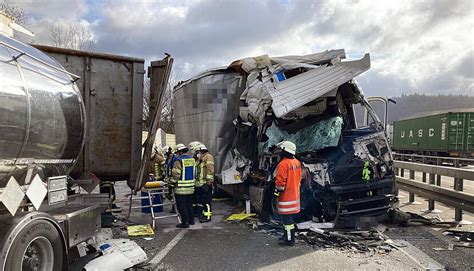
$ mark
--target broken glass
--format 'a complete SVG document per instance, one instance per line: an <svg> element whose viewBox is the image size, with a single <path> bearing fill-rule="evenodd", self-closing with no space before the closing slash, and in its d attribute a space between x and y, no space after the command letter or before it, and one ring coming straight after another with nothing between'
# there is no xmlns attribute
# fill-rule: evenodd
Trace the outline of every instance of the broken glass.
<svg viewBox="0 0 474 271"><path fill-rule="evenodd" d="M284 140L290 141L296 144L298 154L299 153L319 150L328 147L336 147L338 144L342 128L342 118L338 116L317 122L318 123L302 129L293 134L291 134L281 129L275 124L267 129L266 134L269 139L265 142L259 143L259 153L267 152L270 147Z"/></svg>

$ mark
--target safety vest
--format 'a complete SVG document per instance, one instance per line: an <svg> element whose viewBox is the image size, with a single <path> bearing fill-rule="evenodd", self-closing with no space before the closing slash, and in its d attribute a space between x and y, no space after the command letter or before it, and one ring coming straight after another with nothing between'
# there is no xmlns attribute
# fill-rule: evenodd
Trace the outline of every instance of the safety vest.
<svg viewBox="0 0 474 271"><path fill-rule="evenodd" d="M198 174L196 182L196 187L201 187L208 182L213 182L214 180L214 159L212 155L208 152L202 157L202 159L198 166Z"/></svg>
<svg viewBox="0 0 474 271"><path fill-rule="evenodd" d="M176 194L181 195L189 195L194 193L195 181L194 175L195 169L195 161L193 157L186 155L177 158L178 161L180 161L182 167L181 171L181 175L177 182L175 189Z"/></svg>
<svg viewBox="0 0 474 271"><path fill-rule="evenodd" d="M278 165L276 171L276 176L275 185L278 190L283 191L278 198L277 205L278 213L286 215L291 214L296 214L300 212L300 188L302 172L301 169L301 163L295 158L292 159L288 158L283 158Z"/></svg>

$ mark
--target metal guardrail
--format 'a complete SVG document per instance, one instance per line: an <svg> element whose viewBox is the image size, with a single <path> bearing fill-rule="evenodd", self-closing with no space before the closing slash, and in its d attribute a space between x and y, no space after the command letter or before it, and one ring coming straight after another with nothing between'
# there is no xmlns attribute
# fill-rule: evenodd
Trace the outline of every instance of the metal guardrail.
<svg viewBox="0 0 474 271"><path fill-rule="evenodd" d="M415 194L423 197L428 198L428 210L431 211L435 210L435 202L440 202L455 208L455 221L462 221L462 210L474 213L474 195L463 192L463 186L464 180L474 181L474 170L458 168L460 166L459 161L454 163L455 167L451 167L436 165L431 165L402 161L394 161L394 165L397 175L396 179L398 188L409 192L409 203L415 203ZM449 189L441 186L441 176L445 176L454 178L454 190ZM422 181L415 180L415 172L422 172ZM409 178L405 177L405 170L409 171ZM429 182L427 184L427 174Z"/></svg>
<svg viewBox="0 0 474 271"><path fill-rule="evenodd" d="M413 154L392 153L393 156L395 160L403 161L407 161L418 162L425 164L436 164L441 165L444 163L450 164L455 166L456 164L463 165L474 165L474 159L472 158L447 157L433 156Z"/></svg>

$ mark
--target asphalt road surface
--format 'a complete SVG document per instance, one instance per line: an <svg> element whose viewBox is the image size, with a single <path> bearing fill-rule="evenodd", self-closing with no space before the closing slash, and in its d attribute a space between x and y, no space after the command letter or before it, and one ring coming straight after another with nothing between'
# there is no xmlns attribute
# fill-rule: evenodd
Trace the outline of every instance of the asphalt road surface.
<svg viewBox="0 0 474 271"><path fill-rule="evenodd" d="M189 229L182 230L175 227L177 223L176 217L159 220L152 240L136 237L130 238L135 241L144 249L148 256L148 262L136 269L147 270L311 270L315 269L334 270L416 270L442 266L449 269L468 270L474 267L472 249L466 248L456 248L452 251L435 251L431 247L447 247L453 238L446 236L442 236L440 232L425 227L407 228L401 228L390 226L387 233L393 240L407 242L409 246L405 245L388 253L372 252L363 253L335 248L314 249L302 240L298 240L296 247L279 247L277 236L253 230L246 222L236 223L230 223L224 219L229 215L243 208L233 206L230 201L214 202L213 218L212 222L203 224L197 223ZM115 238L127 238L126 224L150 224L150 216L135 210L130 217L129 221L119 219L113 229ZM122 217L126 217L128 202L123 195L128 192L124 184L118 183L116 189L118 193L118 203L123 209ZM164 214L169 214L169 208L165 208ZM415 238L426 235L430 238Z"/></svg>

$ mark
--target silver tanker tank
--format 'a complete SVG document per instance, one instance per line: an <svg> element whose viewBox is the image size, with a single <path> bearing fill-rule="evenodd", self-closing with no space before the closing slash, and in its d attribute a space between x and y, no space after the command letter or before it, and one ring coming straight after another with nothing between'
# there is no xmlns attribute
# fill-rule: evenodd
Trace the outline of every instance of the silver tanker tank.
<svg viewBox="0 0 474 271"><path fill-rule="evenodd" d="M84 104L80 93L73 79L73 75L69 73L57 62L39 50L10 38L0 35L0 187L5 186L11 176L15 177L19 184L23 184L28 171L34 174L39 173L43 180L49 176L62 175L68 174L76 162L84 143L85 129L85 113Z"/></svg>

